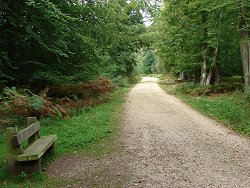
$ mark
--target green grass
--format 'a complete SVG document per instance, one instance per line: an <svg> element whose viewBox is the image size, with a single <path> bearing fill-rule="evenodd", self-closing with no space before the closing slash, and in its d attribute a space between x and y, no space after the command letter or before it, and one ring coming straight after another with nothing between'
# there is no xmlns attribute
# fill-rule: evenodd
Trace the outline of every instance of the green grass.
<svg viewBox="0 0 250 188"><path fill-rule="evenodd" d="M250 97L242 92L238 92L219 94L208 96L205 95L197 96L192 95L193 91L197 90L199 86L190 85L189 87L187 84L184 86L176 86L162 85L162 88L172 94L175 94L188 104L194 108L211 117L221 122L230 128L242 134L250 136ZM184 90L183 87L187 87Z"/></svg>
<svg viewBox="0 0 250 188"><path fill-rule="evenodd" d="M73 117L65 119L47 119L41 120L41 135L57 134L58 138L56 145L56 149L57 157L67 154L80 153L84 153L90 155L100 156L112 152L113 149L111 143L117 132L117 123L119 119L119 113L121 112L121 108L124 101L124 95L130 88L123 88L115 91L108 102L97 106L93 108L89 108L76 113ZM6 169L6 143L5 141L6 137L4 131L0 136L0 187L45 187L55 187L55 185L66 185L68 181L59 181L50 179L43 173L35 174L28 177L26 174L21 174L17 177L9 176ZM43 165L46 165L46 162L50 161L49 157L46 157Z"/></svg>

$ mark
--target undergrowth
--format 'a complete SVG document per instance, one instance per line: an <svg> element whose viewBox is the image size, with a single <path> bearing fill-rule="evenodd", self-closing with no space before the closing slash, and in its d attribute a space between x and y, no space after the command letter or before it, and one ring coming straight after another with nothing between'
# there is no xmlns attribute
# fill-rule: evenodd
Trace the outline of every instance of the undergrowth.
<svg viewBox="0 0 250 188"><path fill-rule="evenodd" d="M25 122L25 118L29 116L34 116L40 118L45 118L49 117L56 118L69 117L73 111L83 108L90 107L100 104L107 101L109 97L109 94L112 90L114 88L111 83L108 79L101 78L86 84L86 83L71 84L59 86L54 86L48 87L36 94L27 89L18 89L14 87L8 88L9 87L4 88L2 93L0 95L0 113L1 117L0 124L0 132L2 127L13 125L17 125Z"/></svg>
<svg viewBox="0 0 250 188"><path fill-rule="evenodd" d="M240 84L223 84L207 86L200 86L197 84L187 83L182 84L172 85L161 85L163 89L164 89L171 93L176 95L194 108L209 116L214 118L221 122L232 129L238 132L246 135L250 135L250 96L243 92L243 86Z"/></svg>
<svg viewBox="0 0 250 188"><path fill-rule="evenodd" d="M179 84L177 88L176 86L175 92L177 93L181 93L186 94L193 96L208 96L220 94L226 93L224 94L230 94L236 91L241 92L245 91L244 90L244 85L240 83L225 83L213 85L201 86L199 84L193 83L182 83L184 84Z"/></svg>

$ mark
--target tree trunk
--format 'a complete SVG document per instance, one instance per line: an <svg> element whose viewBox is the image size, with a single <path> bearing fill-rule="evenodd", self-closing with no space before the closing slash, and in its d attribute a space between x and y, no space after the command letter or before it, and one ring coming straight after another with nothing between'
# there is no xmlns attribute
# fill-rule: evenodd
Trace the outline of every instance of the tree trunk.
<svg viewBox="0 0 250 188"><path fill-rule="evenodd" d="M241 0L240 2L239 0L240 6L239 27L240 31L240 35L241 41L240 46L241 54L243 69L244 73L245 85L246 92L250 92L250 41L249 37L250 37L249 27L246 19L249 11L247 5L247 1L245 0Z"/></svg>
<svg viewBox="0 0 250 188"><path fill-rule="evenodd" d="M207 75L207 59L206 55L203 55L203 59L201 71L201 77L200 84L202 85L206 85Z"/></svg>
<svg viewBox="0 0 250 188"><path fill-rule="evenodd" d="M207 21L207 12L203 11L201 16L201 20L203 27L203 32L202 30L203 35L202 44L201 43L202 57L201 74L200 84L202 85L206 85L207 75L208 77L207 72L208 72L207 67L208 59L207 54L207 50L208 46L207 45L208 31L206 23Z"/></svg>
<svg viewBox="0 0 250 188"><path fill-rule="evenodd" d="M219 12L218 10L213 13L213 17L215 21L216 27L217 28L215 37L216 41L216 42L213 48L214 48L212 59L209 71L206 82L206 85L213 84L216 82L220 82L220 72L218 68L219 68L217 60L220 43L221 25L221 21L222 13L221 9Z"/></svg>
<svg viewBox="0 0 250 188"><path fill-rule="evenodd" d="M241 51L242 62L243 64L244 76L246 89L249 90L250 88L250 42L242 41L240 45Z"/></svg>
<svg viewBox="0 0 250 188"><path fill-rule="evenodd" d="M184 76L184 72L182 70L179 74L179 80L183 81L185 79Z"/></svg>
<svg viewBox="0 0 250 188"><path fill-rule="evenodd" d="M218 48L217 46L214 50L212 61L212 63L211 63L209 71L206 82L206 85L213 84L214 84L215 78L216 80L215 75L216 77L215 73L216 61L218 53Z"/></svg>

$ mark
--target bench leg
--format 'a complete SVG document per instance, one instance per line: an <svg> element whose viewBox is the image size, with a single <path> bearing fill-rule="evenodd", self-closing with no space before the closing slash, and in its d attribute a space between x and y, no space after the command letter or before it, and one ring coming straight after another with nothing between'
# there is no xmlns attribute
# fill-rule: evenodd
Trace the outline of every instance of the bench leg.
<svg viewBox="0 0 250 188"><path fill-rule="evenodd" d="M9 174L15 175L19 175L22 171L22 164L21 163L14 160L10 161L8 161L8 170Z"/></svg>
<svg viewBox="0 0 250 188"><path fill-rule="evenodd" d="M21 172L24 172L29 174L34 173L41 172L41 157L40 159L32 161L30 161L20 162L20 168Z"/></svg>
<svg viewBox="0 0 250 188"><path fill-rule="evenodd" d="M39 160L30 161L20 162L11 163L13 164L7 168L9 168L9 173L14 175L18 175L22 173L23 172L29 174L34 173L41 172L41 159L37 159Z"/></svg>

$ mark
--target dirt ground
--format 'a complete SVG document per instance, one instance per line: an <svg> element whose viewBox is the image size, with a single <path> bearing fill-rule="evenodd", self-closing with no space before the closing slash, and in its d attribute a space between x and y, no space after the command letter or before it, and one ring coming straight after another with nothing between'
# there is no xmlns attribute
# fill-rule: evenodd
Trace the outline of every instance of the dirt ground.
<svg viewBox="0 0 250 188"><path fill-rule="evenodd" d="M57 160L49 166L47 172L50 177L58 179L68 179L70 183L67 187L131 187L195 188L211 187L215 188L250 188L250 139L240 136L207 117L192 109L175 97L167 94L159 87L157 78L145 78L128 93L127 100L120 125L120 132L116 144L121 148L112 154L100 158L96 158L79 155L66 156Z"/></svg>

